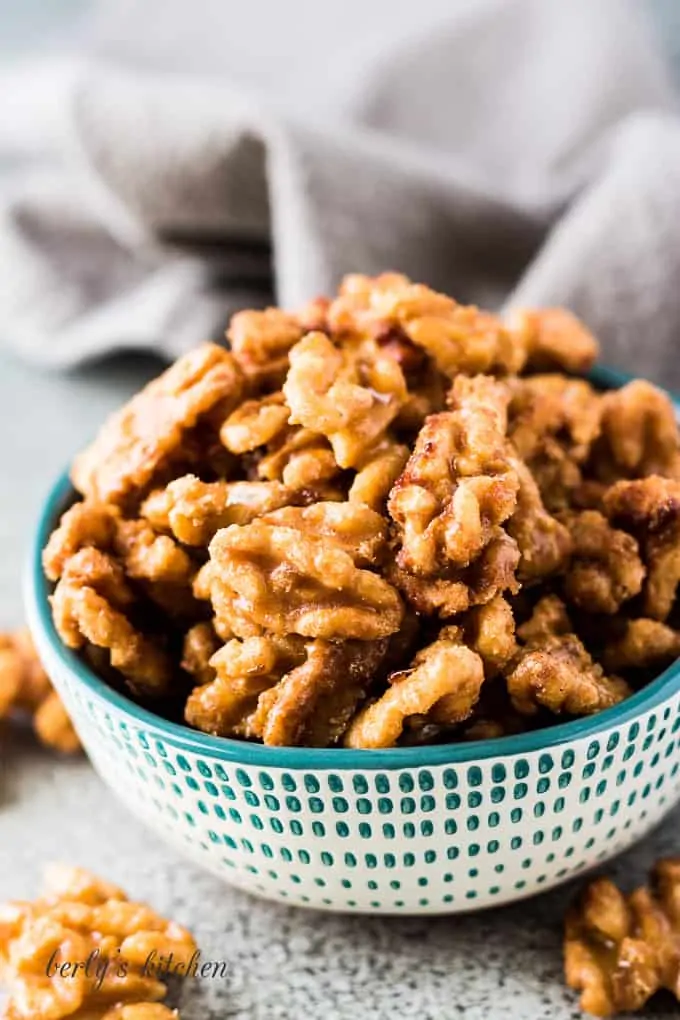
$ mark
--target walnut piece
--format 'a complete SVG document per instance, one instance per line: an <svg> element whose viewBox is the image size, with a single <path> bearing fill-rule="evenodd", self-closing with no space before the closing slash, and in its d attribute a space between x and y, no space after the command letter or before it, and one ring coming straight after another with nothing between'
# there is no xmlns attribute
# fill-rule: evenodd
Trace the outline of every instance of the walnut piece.
<svg viewBox="0 0 680 1020"><path fill-rule="evenodd" d="M181 358L107 420L94 443L75 459L72 470L73 485L82 495L96 502L123 504L130 498L142 494L156 472L180 450L185 436L203 416L218 404L225 408L235 405L242 393L242 375L231 353L215 345L204 344Z"/></svg>
<svg viewBox="0 0 680 1020"><path fill-rule="evenodd" d="M215 679L194 690L187 701L185 717L190 724L203 731L222 736L239 736L249 738L256 736L251 722L261 694L278 683L288 672L305 661L305 641L296 635L270 635L230 640L211 657L210 665L215 675Z"/></svg>
<svg viewBox="0 0 680 1020"><path fill-rule="evenodd" d="M667 625L657 620L640 617L621 621L620 632L607 641L600 657L605 669L612 671L635 669L663 668L680 655L680 633Z"/></svg>
<svg viewBox="0 0 680 1020"><path fill-rule="evenodd" d="M342 336L365 335L374 337L389 334L393 343L399 331L430 356L440 371L451 378L460 373L472 374L517 372L522 367L525 355L521 339L512 337L497 317L471 306L463 306L448 296L438 293L423 285L412 283L407 277L394 273L387 273L373 278L356 274L345 277L341 285L339 295L328 310L328 321L330 328Z"/></svg>
<svg viewBox="0 0 680 1020"><path fill-rule="evenodd" d="M606 1017L621 1012L629 1013L641 1009L658 990L666 989L678 998L680 987L680 859L659 860L652 870L650 886L638 888L626 897L608 878L597 878L588 885L566 915L564 948L565 978L568 985L581 992L580 1005L583 1010L596 1016Z"/></svg>
<svg viewBox="0 0 680 1020"><path fill-rule="evenodd" d="M343 468L353 467L360 463L368 451L383 435L405 401L407 394L406 384L400 366L374 343L370 349L366 344L357 352L336 347L324 333L309 333L290 351L290 367L283 390L291 412L290 421L328 437L338 465Z"/></svg>
<svg viewBox="0 0 680 1020"><path fill-rule="evenodd" d="M379 575L357 567L354 558L331 536L319 538L294 528L257 520L243 527L235 525L219 531L211 543L210 592L216 617L239 636L251 636L250 624L279 634L290 633L333 640L351 638L374 640L398 631L403 613L402 603L395 589Z"/></svg>
<svg viewBox="0 0 680 1020"><path fill-rule="evenodd" d="M631 693L624 681L616 677L606 677L601 666L594 662L576 634L568 633L535 641L521 650L511 665L511 669L507 676L507 686L514 708L522 714L530 716L536 714L541 706L556 714L567 714L576 716L589 715L615 705Z"/></svg>
<svg viewBox="0 0 680 1020"><path fill-rule="evenodd" d="M397 563L401 569L423 577L440 577L448 565L460 568L469 566L489 543L497 528L515 509L518 486L516 473L510 464L505 440L507 393L496 381L485 376L472 379L458 378L452 391L453 410L429 417L418 435L414 450L390 494L388 510L397 527L401 542Z"/></svg>
<svg viewBox="0 0 680 1020"><path fill-rule="evenodd" d="M142 505L141 512L155 527L168 529L182 543L193 546L206 546L219 529L234 524L245 524L266 513L287 505L295 500L295 493L279 482L233 481L204 482L193 475L186 475L169 483L166 488L152 493Z"/></svg>
<svg viewBox="0 0 680 1020"><path fill-rule="evenodd" d="M591 368L599 353L599 343L581 321L570 312L562 308L529 309L514 309L506 319L506 327L517 344L527 352L529 368L538 371L564 370L569 373L584 374Z"/></svg>
<svg viewBox="0 0 680 1020"><path fill-rule="evenodd" d="M640 558L638 545L635 539L624 531L613 528L602 514L595 510L565 511L559 515L560 522L567 527L573 544L572 558L564 583L564 590L567 601L587 612L593 613L616 614L623 604L641 591L645 575L645 568Z"/></svg>
<svg viewBox="0 0 680 1020"><path fill-rule="evenodd" d="M390 685L382 696L359 711L351 723L345 737L345 746L353 748L382 748L395 746L410 718L432 716L437 724L453 725L469 718L478 699L484 679L484 666L480 656L462 643L459 628L443 628L438 639L417 654L408 669L394 673L388 678Z"/></svg>
<svg viewBox="0 0 680 1020"><path fill-rule="evenodd" d="M69 559L51 600L55 626L62 640L70 648L81 649L88 643L109 651L111 665L120 672L135 691L151 695L165 694L169 689L173 675L172 663L163 649L149 637L136 630L126 614L135 599L126 581L122 567L108 555L94 548L84 548Z"/></svg>
<svg viewBox="0 0 680 1020"><path fill-rule="evenodd" d="M603 396L602 441L594 455L594 471L606 481L613 481L622 477L639 478L657 474L676 478L680 477L680 439L673 404L666 393L645 380L635 380L618 389L610 391Z"/></svg>
<svg viewBox="0 0 680 1020"><path fill-rule="evenodd" d="M262 311L245 310L233 315L227 334L233 355L252 388L264 390L279 386L288 368L288 353L306 330L296 315L277 308L268 308Z"/></svg>
<svg viewBox="0 0 680 1020"><path fill-rule="evenodd" d="M10 995L4 1014L9 1020L58 1020L71 1016L106 1017L117 1020L163 1020L176 1015L171 1011L159 1012L150 1004L164 998L167 988L162 982L145 973L145 964L152 952L159 956L173 954L173 962L188 964L197 947L189 931L174 922L165 920L146 905L129 901L121 890L78 868L58 867L49 874L45 896L33 902L12 902L0 907L0 964ZM98 963L109 961L107 968L86 970L85 964L93 952ZM125 973L118 965L122 959L128 964Z"/></svg>
<svg viewBox="0 0 680 1020"><path fill-rule="evenodd" d="M202 622L195 625L188 630L184 637L181 667L192 676L197 684L206 684L215 679L215 671L210 662L213 656L222 646L222 642L216 633L213 624L209 622Z"/></svg>
<svg viewBox="0 0 680 1020"><path fill-rule="evenodd" d="M647 573L643 591L643 615L662 621L667 618L672 608L680 576L680 482L653 475L641 480L616 482L606 493L603 501L605 513L611 522L631 533L638 540Z"/></svg>
<svg viewBox="0 0 680 1020"><path fill-rule="evenodd" d="M572 541L568 530L560 521L546 510L538 487L530 471L522 461L513 458L511 462L519 482L516 508L507 524L508 534L516 541L520 556L518 578L523 581L532 582L563 571L566 567L572 550Z"/></svg>
<svg viewBox="0 0 680 1020"><path fill-rule="evenodd" d="M222 425L220 431L220 438L225 447L236 455L250 452L272 441L284 430L288 422L290 412L281 391L258 399L245 401L232 412Z"/></svg>
<svg viewBox="0 0 680 1020"><path fill-rule="evenodd" d="M82 747L64 706L52 685L39 659L28 630L24 628L10 633L0 634L0 719L12 715L26 714L32 717L34 731L43 744L62 753L75 753Z"/></svg>

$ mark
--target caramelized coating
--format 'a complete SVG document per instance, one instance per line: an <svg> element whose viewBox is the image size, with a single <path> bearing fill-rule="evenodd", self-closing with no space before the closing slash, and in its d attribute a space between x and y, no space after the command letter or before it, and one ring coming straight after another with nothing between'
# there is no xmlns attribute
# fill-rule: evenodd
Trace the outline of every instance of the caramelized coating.
<svg viewBox="0 0 680 1020"><path fill-rule="evenodd" d="M43 744L62 753L76 753L82 746L66 711L43 668L27 629L21 629L12 633L0 634L0 719L14 713L26 713L32 717L34 731Z"/></svg>
<svg viewBox="0 0 680 1020"><path fill-rule="evenodd" d="M574 630L564 602L557 595L548 595L539 600L533 610L531 617L517 628L517 635L524 644L540 647L548 638L567 635Z"/></svg>
<svg viewBox="0 0 680 1020"><path fill-rule="evenodd" d="M298 341L306 330L296 315L277 308L268 308L263 311L248 310L242 311L233 316L227 334L233 355L252 388L264 390L280 386L288 368L288 355L290 350Z"/></svg>
<svg viewBox="0 0 680 1020"><path fill-rule="evenodd" d="M506 322L506 327L517 344L528 352L528 367L537 371L549 371L557 369L576 374L584 374L591 368L599 353L598 342L585 326L570 312L562 308L531 309L517 309L510 313Z"/></svg>
<svg viewBox="0 0 680 1020"><path fill-rule="evenodd" d="M281 482L292 490L313 490L321 488L339 475L340 470L329 442L325 437L308 429L295 426L288 429L268 445L267 452L257 461L256 472L257 477L264 480Z"/></svg>
<svg viewBox="0 0 680 1020"><path fill-rule="evenodd" d="M676 478L680 477L680 439L672 402L666 393L645 380L634 380L625 386L607 393L603 396L602 435L603 440L594 459L594 470L607 482L623 477L638 478L656 474Z"/></svg>
<svg viewBox="0 0 680 1020"><path fill-rule="evenodd" d="M414 450L389 497L388 510L397 527L401 542L397 558L399 568L422 577L439 577L446 566L467 567L476 559L495 534L495 529L513 513L516 503L518 480L508 458L505 440L507 393L496 381L484 376L472 379L458 378L451 394L453 410L429 417L418 435Z"/></svg>
<svg viewBox="0 0 680 1020"><path fill-rule="evenodd" d="M204 344L183 357L134 397L105 423L95 442L75 459L72 470L73 485L85 497L93 501L121 505L143 493L155 474L180 450L185 436L217 403L226 409L238 401L242 391L242 377L238 366L231 354L216 345Z"/></svg>
<svg viewBox="0 0 680 1020"><path fill-rule="evenodd" d="M572 540L566 527L545 509L539 489L530 471L522 461L514 459L512 463L519 482L516 508L507 526L509 535L516 541L520 555L518 574L520 581L533 582L565 570L572 550Z"/></svg>
<svg viewBox="0 0 680 1020"><path fill-rule="evenodd" d="M82 548L90 546L104 550L112 547L120 517L120 511L114 505L86 501L73 504L62 516L58 526L52 533L43 553L42 563L45 573L49 580L55 581L60 578L69 559Z"/></svg>
<svg viewBox="0 0 680 1020"><path fill-rule="evenodd" d="M279 683L286 674L305 661L305 641L297 635L271 635L250 637L244 640L232 639L212 656L210 663L215 675L214 680L194 690L187 701L185 717L190 724L203 731L221 736L256 737L252 720L261 694Z"/></svg>
<svg viewBox="0 0 680 1020"><path fill-rule="evenodd" d="M387 523L379 514L363 504L328 502L319 502L303 508L290 506L267 514L262 518L267 524L295 529L306 536L328 541L342 549L352 558L357 566L378 566L386 549Z"/></svg>
<svg viewBox="0 0 680 1020"><path fill-rule="evenodd" d="M616 482L604 496L604 509L609 521L634 535L639 542L647 574L643 592L643 614L654 619L665 621L671 611L680 577L680 482L653 475L641 480Z"/></svg>
<svg viewBox="0 0 680 1020"><path fill-rule="evenodd" d="M281 681L261 695L251 723L253 733L267 745L324 747L336 744L343 735L360 702L364 700L370 682L385 655L387 641L348 641L338 644L318 639L307 643L305 661L285 675Z"/></svg>
<svg viewBox="0 0 680 1020"><path fill-rule="evenodd" d="M553 374L509 380L512 397L509 408L509 435L518 454L532 474L547 508L552 511L571 505L576 491L582 486L582 468L599 436L601 426L602 398L586 381Z"/></svg>
<svg viewBox="0 0 680 1020"><path fill-rule="evenodd" d="M356 566L355 560L339 543L329 538L318 538L297 529L257 520L246 526L232 526L217 533L210 546L211 565L210 592L217 617L240 636L248 636L252 631L244 632L244 622L279 634L291 633L334 640L352 638L375 640L398 631L403 613L401 600L393 587L380 576Z"/></svg>
<svg viewBox="0 0 680 1020"><path fill-rule="evenodd" d="M568 985L581 992L580 1005L583 1010L596 1016L606 1017L621 1012L627 1013L641 1009L658 990L666 989L678 998L680 985L680 859L659 860L652 871L650 886L639 888L626 897L608 878L597 878L588 885L571 908L566 917L564 950L565 978Z"/></svg>
<svg viewBox="0 0 680 1020"><path fill-rule="evenodd" d="M394 484L402 472L409 457L409 448L385 438L368 452L365 457L357 466L357 472L348 493L348 498L351 503L363 503L377 511L384 511L385 503Z"/></svg>
<svg viewBox="0 0 680 1020"><path fill-rule="evenodd" d="M246 524L258 517L287 505L295 499L295 494L283 484L276 482L234 481L203 482L193 474L173 480L165 489L152 493L142 505L141 512L155 528L169 530L182 543L192 546L206 546L218 530L233 524Z"/></svg>
<svg viewBox="0 0 680 1020"><path fill-rule="evenodd" d="M88 643L109 650L111 665L123 675L133 689L152 695L163 694L168 690L173 676L172 662L162 648L135 628L126 614L134 600L120 565L104 553L93 548L83 548L69 560L51 599L55 626L62 640L70 648L81 649Z"/></svg>
<svg viewBox="0 0 680 1020"><path fill-rule="evenodd" d="M213 624L209 622L202 622L195 625L188 630L184 637L181 667L194 678L195 682L202 685L209 683L214 680L216 675L215 670L210 661L215 654L222 646L222 642L216 633Z"/></svg>
<svg viewBox="0 0 680 1020"><path fill-rule="evenodd" d="M189 931L174 922L164 919L144 904L129 901L122 891L80 869L59 867L49 875L45 895L36 901L8 903L0 907L0 963L10 995L3 1014L10 1020L59 1020L69 1016L112 1017L121 1020L158 1020L175 1015L170 1011L158 1012L151 1004L166 996L166 985L144 971L146 962L152 952L158 956L172 953L174 962L188 964L197 947ZM113 963L105 969L99 968L97 974L85 969L84 963L94 953L94 959L125 960L128 967L124 970ZM64 974L47 967L53 957L62 963L81 964L81 969ZM118 1005L106 1012L112 1002Z"/></svg>
<svg viewBox="0 0 680 1020"><path fill-rule="evenodd" d="M641 617L621 622L620 632L607 641L601 655L601 660L606 670L615 671L634 669L662 668L680 656L680 633L667 625L657 620Z"/></svg>
<svg viewBox="0 0 680 1020"><path fill-rule="evenodd" d="M530 716L536 714L541 706L557 714L567 714L576 716L589 715L617 704L630 693L624 681L616 677L606 677L601 666L595 663L575 634L568 633L560 636L549 636L522 649L514 661L507 677L508 691L515 709L522 714Z"/></svg>
<svg viewBox="0 0 680 1020"><path fill-rule="evenodd" d="M470 610L464 620L464 634L466 643L482 658L486 677L490 678L498 674L509 662L517 651L517 645L515 639L515 623L511 607L502 596L496 595L490 602Z"/></svg>
<svg viewBox="0 0 680 1020"><path fill-rule="evenodd" d="M623 604L641 591L645 575L645 569L640 558L638 544L632 536L623 531L613 528L602 514L595 510L586 510L581 512L567 511L560 514L560 520L568 529L573 545L572 560L564 582L564 591L568 602L587 612L614 615Z"/></svg>
<svg viewBox="0 0 680 1020"><path fill-rule="evenodd" d="M382 748L395 746L399 739L408 720L415 716L428 716L432 713L437 723L455 724L469 718L477 702L484 679L484 667L481 657L461 642L459 628L444 628L437 640L416 655L409 669L392 674L389 678L390 686L382 696L359 711L351 723L345 737L345 746L353 748Z"/></svg>
<svg viewBox="0 0 680 1020"><path fill-rule="evenodd" d="M321 433L328 438L338 465L343 468L354 467L365 457L366 453L383 435L405 401L407 394L406 383L400 367L393 359L382 353L378 345L365 346L357 352L336 347L324 333L309 333L290 351L290 367L283 388L291 412L290 421Z"/></svg>
<svg viewBox="0 0 680 1020"><path fill-rule="evenodd" d="M497 595L506 592L516 594L519 588L516 576L520 555L516 542L500 527L496 527L488 543L474 563L463 569L446 571L447 576L436 578L424 578L400 568L397 562L388 562L385 575L400 591L417 612L427 615L435 615L445 619L464 611L473 606L487 603Z"/></svg>
<svg viewBox="0 0 680 1020"><path fill-rule="evenodd" d="M235 454L247 453L267 444L277 437L286 427L290 413L281 391L258 399L245 401L230 414L220 429L220 438L225 447Z"/></svg>
<svg viewBox="0 0 680 1020"><path fill-rule="evenodd" d="M425 351L444 374L452 378L461 372L466 374L515 372L521 370L525 355L521 337L513 338L497 317L481 311L473 306L462 306L452 299L421 284L413 284L407 277L394 273L386 273L373 278L356 274L344 278L338 297L327 310L330 328L341 335L396 336L399 330L417 347Z"/></svg>

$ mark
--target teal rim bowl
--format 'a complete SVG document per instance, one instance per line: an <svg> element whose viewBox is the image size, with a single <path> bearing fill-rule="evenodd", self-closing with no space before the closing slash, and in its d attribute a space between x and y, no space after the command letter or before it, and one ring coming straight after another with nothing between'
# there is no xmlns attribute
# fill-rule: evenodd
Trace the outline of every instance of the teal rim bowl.
<svg viewBox="0 0 680 1020"><path fill-rule="evenodd" d="M42 551L61 513L72 503L76 494L66 473L53 485L41 510L25 574L24 596L29 626L39 647L45 643L66 671L75 676L92 697L109 704L132 718L139 726L156 729L173 747L210 755L221 760L266 766L328 770L340 768L364 770L463 763L547 749L578 739L595 735L602 730L634 720L640 713L656 707L680 690L680 660L675 661L653 681L618 705L586 718L573 720L525 733L489 740L373 750L358 750L342 748L271 747L246 741L213 736L167 720L112 689L89 668L76 653L62 643L54 626L48 600L50 586L42 570ZM589 375L589 380L600 388L618 388L634 376L605 366L598 366ZM680 415L680 403L673 397L676 412Z"/></svg>

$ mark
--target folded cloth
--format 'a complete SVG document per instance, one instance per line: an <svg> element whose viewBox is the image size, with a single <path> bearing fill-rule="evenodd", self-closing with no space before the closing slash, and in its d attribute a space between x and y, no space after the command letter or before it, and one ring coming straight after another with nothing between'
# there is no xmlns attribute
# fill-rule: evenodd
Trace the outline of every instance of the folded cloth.
<svg viewBox="0 0 680 1020"><path fill-rule="evenodd" d="M632 0L575 0L551 5L542 0L422 0L414 6L375 1L253 0L236 8L219 0L146 0L143 16L134 0L123 0L98 16L82 68L58 79L69 130L44 129L39 111L55 116L55 81L43 64L37 83L28 71L4 81L5 108L15 108L26 130L0 131L0 155L22 155L0 190L0 319L3 337L26 357L62 367L121 348L149 348L174 356L203 338L219 336L235 308L278 302L290 307L335 287L344 272L397 269L466 301L488 306L562 303L576 310L601 337L608 361L680 388L680 360L674 357L680 324L680 132L673 87L640 6ZM29 80L37 92L26 102Z"/></svg>

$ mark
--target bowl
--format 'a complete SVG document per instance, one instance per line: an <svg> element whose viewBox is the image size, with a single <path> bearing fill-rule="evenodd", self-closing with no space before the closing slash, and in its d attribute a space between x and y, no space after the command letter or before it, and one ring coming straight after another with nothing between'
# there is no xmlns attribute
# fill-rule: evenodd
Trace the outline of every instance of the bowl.
<svg viewBox="0 0 680 1020"><path fill-rule="evenodd" d="M98 773L134 814L186 856L231 884L271 900L334 911L393 914L453 913L508 903L549 888L617 854L645 835L680 800L680 662L624 702L595 716L516 736L480 742L382 750L276 748L214 737L162 719L108 687L57 636L48 605L49 586L41 569L41 552L58 517L75 496L66 475L53 488L41 513L26 578L27 616L37 648ZM620 385L628 377L603 368L592 376L602 386Z"/></svg>

